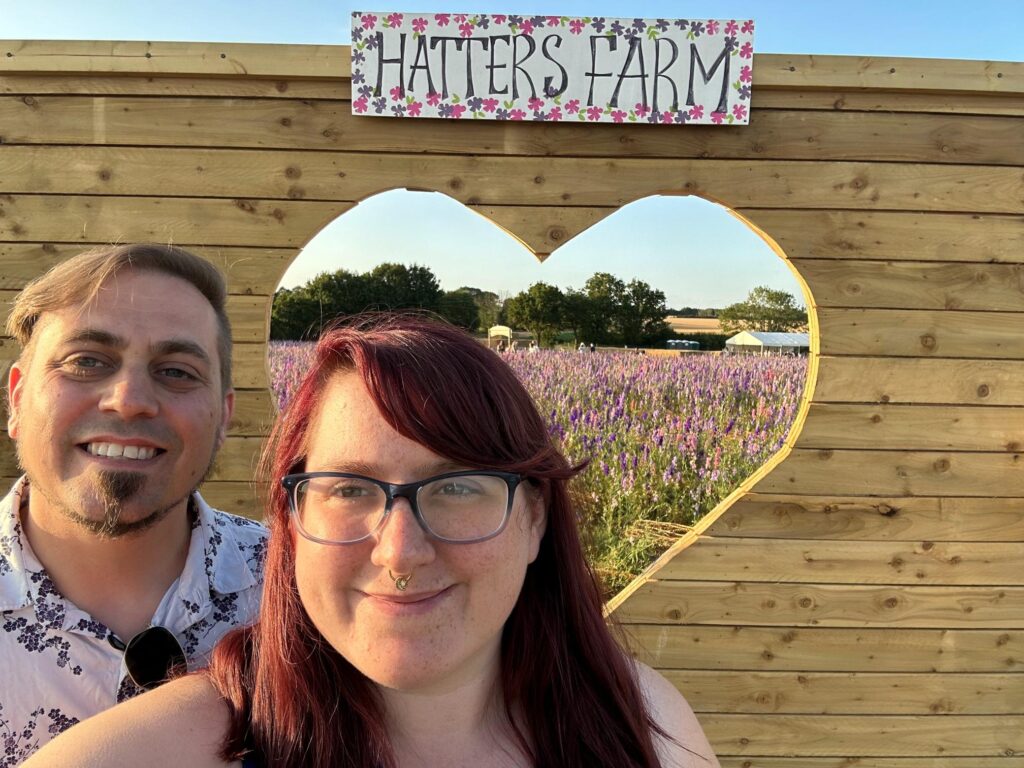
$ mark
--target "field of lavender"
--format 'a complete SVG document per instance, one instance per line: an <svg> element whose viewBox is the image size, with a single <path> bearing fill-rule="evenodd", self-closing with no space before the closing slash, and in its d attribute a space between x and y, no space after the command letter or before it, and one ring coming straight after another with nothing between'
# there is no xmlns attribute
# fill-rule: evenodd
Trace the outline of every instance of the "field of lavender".
<svg viewBox="0 0 1024 768"><path fill-rule="evenodd" d="M701 518L780 448L795 415L807 375L804 358L701 355L666 356L542 351L507 355L507 360L534 396L552 434L575 463L588 458L590 465L573 483L590 557L605 583L609 596L623 587L681 535L685 528ZM284 405L306 367L310 346L303 343L271 343L271 375L278 402Z"/></svg>

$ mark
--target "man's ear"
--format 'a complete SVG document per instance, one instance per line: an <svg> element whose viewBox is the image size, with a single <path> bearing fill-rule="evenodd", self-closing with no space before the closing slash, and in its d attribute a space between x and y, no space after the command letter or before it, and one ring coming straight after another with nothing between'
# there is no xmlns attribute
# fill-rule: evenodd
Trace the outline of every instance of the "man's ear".
<svg viewBox="0 0 1024 768"><path fill-rule="evenodd" d="M218 428L216 443L216 448L219 452L226 438L229 424L233 415L235 400L235 393L233 389L228 389L224 396L222 418L221 422Z"/></svg>
<svg viewBox="0 0 1024 768"><path fill-rule="evenodd" d="M11 366L8 372L7 393L8 421L8 434L13 439L17 440L20 422L20 403L23 392L25 372L20 361L16 361Z"/></svg>

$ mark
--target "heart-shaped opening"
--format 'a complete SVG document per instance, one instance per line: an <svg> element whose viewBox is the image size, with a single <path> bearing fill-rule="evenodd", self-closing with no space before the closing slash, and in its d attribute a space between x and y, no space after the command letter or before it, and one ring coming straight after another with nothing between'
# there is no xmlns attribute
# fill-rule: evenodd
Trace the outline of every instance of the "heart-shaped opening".
<svg viewBox="0 0 1024 768"><path fill-rule="evenodd" d="M306 366L304 362L320 324L337 315L372 308L427 307L476 333L505 357L532 393L553 434L573 461L589 459L591 464L573 483L589 553L610 595L623 588L704 519L782 449L800 408L808 372L806 291L777 248L728 209L695 197L650 197L603 216L609 211L569 212L575 222L562 233L568 243L549 258L535 257L552 233L532 225L522 210L484 210L490 221L442 194L401 191L374 195L334 221L309 242L284 277L274 300L270 368L278 403L284 404ZM492 222L525 234L513 240ZM560 304L561 314L544 311Z"/></svg>

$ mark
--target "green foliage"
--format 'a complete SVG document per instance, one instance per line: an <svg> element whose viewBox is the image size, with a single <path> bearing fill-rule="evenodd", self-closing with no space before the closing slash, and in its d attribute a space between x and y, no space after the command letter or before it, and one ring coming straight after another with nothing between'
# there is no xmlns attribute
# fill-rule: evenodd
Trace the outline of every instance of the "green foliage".
<svg viewBox="0 0 1024 768"><path fill-rule="evenodd" d="M540 345L550 344L556 333L560 330L564 308L564 296L558 288L542 282L534 284L527 290L507 300L505 306L509 322L516 326L530 330Z"/></svg>
<svg viewBox="0 0 1024 768"><path fill-rule="evenodd" d="M698 342L702 351L713 351L725 349L725 342L729 338L730 334L709 332L683 333L678 332L673 335L673 338Z"/></svg>
<svg viewBox="0 0 1024 768"><path fill-rule="evenodd" d="M338 318L370 310L384 310L419 309L442 314L442 292L436 277L430 269L425 266L384 263L370 271L361 274L342 269L329 273L321 273L302 286L291 289L281 289L275 294L271 314L271 340L316 339L324 328Z"/></svg>
<svg viewBox="0 0 1024 768"><path fill-rule="evenodd" d="M439 308L440 314L453 324L469 331L474 331L478 328L480 321L480 314L478 306L472 295L463 289L446 292L441 297Z"/></svg>
<svg viewBox="0 0 1024 768"><path fill-rule="evenodd" d="M798 306L792 294L764 286L758 286L751 290L746 300L729 306L721 310L718 316L724 331L730 335L743 330L769 332L783 332L794 331L806 327L807 321L806 310Z"/></svg>

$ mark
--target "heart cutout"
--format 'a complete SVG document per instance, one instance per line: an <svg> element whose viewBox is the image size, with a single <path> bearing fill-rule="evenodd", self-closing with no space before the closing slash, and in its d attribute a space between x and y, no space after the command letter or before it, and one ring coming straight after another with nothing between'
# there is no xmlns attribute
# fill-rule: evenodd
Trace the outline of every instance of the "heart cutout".
<svg viewBox="0 0 1024 768"><path fill-rule="evenodd" d="M781 450L800 407L807 372L806 357L726 356L661 349L642 354L614 349L605 343L598 354L558 351L509 355L508 360L534 396L553 433L574 461L590 457L590 467L574 481L591 557L611 593L622 589ZM535 210L512 207L474 207L475 216L446 195L393 191L371 197L337 219L308 243L281 283L300 284L325 268L367 273L376 263L393 262L427 264L447 291L465 285L501 293L501 286L525 287L535 282L581 287L594 272L609 272L627 283L634 278L670 293L681 271L690 294L676 293L670 304L686 303L679 296L707 297L700 306L715 306L747 293L722 277L748 274L750 288L764 281L778 286L786 278L795 297L803 297L799 282L765 239L729 210L698 198L650 197L619 209L541 209L563 218L552 224ZM271 343L271 378L281 403L305 369L302 345ZM523 250L533 251L537 261L524 259ZM731 242L739 256L723 250ZM497 235L495 223L510 237Z"/></svg>

